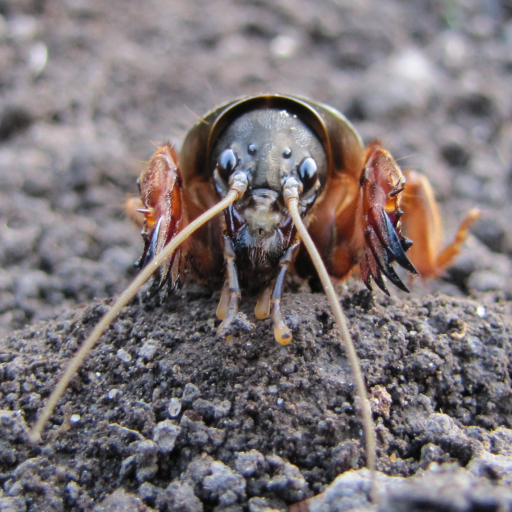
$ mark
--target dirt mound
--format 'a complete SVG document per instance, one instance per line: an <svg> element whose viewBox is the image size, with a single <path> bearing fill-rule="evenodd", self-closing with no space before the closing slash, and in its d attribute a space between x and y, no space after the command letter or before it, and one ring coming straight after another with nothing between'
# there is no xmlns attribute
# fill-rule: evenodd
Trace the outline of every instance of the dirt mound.
<svg viewBox="0 0 512 512"><path fill-rule="evenodd" d="M169 304L151 307L133 303L119 317L73 381L45 437L50 441L38 448L25 444L26 424L30 424L66 362L107 307L100 303L68 318L26 330L7 338L1 354L2 383L4 488L8 496L22 496L36 509L51 501L55 506L78 510L122 488L138 496L146 505L162 510L178 510L172 504L181 494L200 508L235 507L261 497L281 508L320 493L340 473L365 466L361 426L350 372L323 295L302 292L286 296L287 322L293 327L294 342L283 348L272 339L270 320L252 323L251 300L245 300L239 334L223 342L216 338L214 313L219 294L197 289L171 299ZM495 305L491 310L475 302L442 296L420 300L372 299L365 290L346 296L343 301L370 392L378 439L378 469L389 475L408 477L433 463L456 462L495 482L511 482L509 471L496 471L500 461L484 461L483 453L509 455L512 434L512 393L510 377L510 325Z"/></svg>

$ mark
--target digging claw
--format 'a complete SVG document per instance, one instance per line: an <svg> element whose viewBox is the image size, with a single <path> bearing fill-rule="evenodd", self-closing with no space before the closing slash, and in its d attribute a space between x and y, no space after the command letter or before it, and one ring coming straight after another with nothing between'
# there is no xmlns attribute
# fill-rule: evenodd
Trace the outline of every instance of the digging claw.
<svg viewBox="0 0 512 512"><path fill-rule="evenodd" d="M141 259L139 263L139 268L142 269L154 258L157 252L159 236L161 226L162 222L162 217L160 217L155 228L152 233L151 238Z"/></svg>
<svg viewBox="0 0 512 512"><path fill-rule="evenodd" d="M365 239L376 261L381 272L396 286L400 289L406 292L410 292L408 289L396 273L391 264L388 253L384 246L372 227L369 225L365 233ZM380 284L376 279L376 283L385 291Z"/></svg>
<svg viewBox="0 0 512 512"><path fill-rule="evenodd" d="M370 224L373 228L384 248L393 259L395 261L405 269L415 275L417 275L417 271L406 255L403 244L399 237L395 228L382 206L375 206L370 209L368 216ZM409 246L412 242L407 239ZM394 282L391 276L390 279Z"/></svg>

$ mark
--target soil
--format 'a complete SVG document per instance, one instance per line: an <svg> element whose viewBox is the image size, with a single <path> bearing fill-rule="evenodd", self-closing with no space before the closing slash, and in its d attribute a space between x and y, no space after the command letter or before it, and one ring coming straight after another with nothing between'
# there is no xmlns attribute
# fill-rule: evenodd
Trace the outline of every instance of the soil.
<svg viewBox="0 0 512 512"><path fill-rule="evenodd" d="M248 2L232 0L188 1L0 0L0 336L0 510L35 510L279 510L317 495L301 507L311 510L512 510L512 395L510 375L512 275L512 201L512 4L507 0L422 1L362 0L357 2L289 0ZM64 366L112 301L135 274L132 264L139 257L143 241L123 212L127 195L136 193L135 180L154 149L151 141L180 141L199 116L233 97L266 92L292 93L326 102L348 115L366 142L379 138L405 168L423 171L434 185L449 239L467 210L477 205L483 212L461 254L443 278L413 285L412 294L370 295L355 278L339 289L371 395L377 431L380 505L371 505L358 410L351 375L323 294L311 293L305 285L285 293L285 316L294 333L294 343L282 348L274 342L270 320L258 322L253 317L254 298L244 296L238 333L221 342L215 336L218 290L189 283L166 302L132 300L92 353L59 404L41 445L28 444L26 433Z"/></svg>

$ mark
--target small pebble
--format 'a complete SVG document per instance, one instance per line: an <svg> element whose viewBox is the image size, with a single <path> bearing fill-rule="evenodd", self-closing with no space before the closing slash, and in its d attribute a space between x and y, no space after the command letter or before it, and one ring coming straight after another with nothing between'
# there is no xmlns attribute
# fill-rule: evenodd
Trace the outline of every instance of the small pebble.
<svg viewBox="0 0 512 512"><path fill-rule="evenodd" d="M213 500L218 499L221 505L228 506L232 505L237 502L238 498L241 498L245 496L246 481L240 474L219 461L214 461L210 467L211 474L206 476L203 480L202 484L205 491L209 495L209 499Z"/></svg>
<svg viewBox="0 0 512 512"><path fill-rule="evenodd" d="M115 389L111 389L108 394L108 398L112 400L116 398L117 396L121 394L121 391L117 389L113 388Z"/></svg>
<svg viewBox="0 0 512 512"><path fill-rule="evenodd" d="M176 417L180 414L181 408L181 401L177 398L172 398L169 403L168 409L169 415L172 419Z"/></svg>
<svg viewBox="0 0 512 512"><path fill-rule="evenodd" d="M246 478L248 478L260 475L264 469L265 465L265 458L258 450L253 449L247 452L240 452L236 454L236 460L235 464L236 470Z"/></svg>
<svg viewBox="0 0 512 512"><path fill-rule="evenodd" d="M43 70L46 66L48 59L48 50L46 45L42 42L38 41L31 46L29 53L28 63L27 64L30 71L34 76L38 76Z"/></svg>
<svg viewBox="0 0 512 512"><path fill-rule="evenodd" d="M183 402L191 402L200 397L200 392L199 388L195 385L191 383L187 383L184 388L183 394L182 398Z"/></svg>
<svg viewBox="0 0 512 512"><path fill-rule="evenodd" d="M117 357L122 360L122 361L127 363L131 361L132 357L127 351L123 349L119 349L117 352Z"/></svg>
<svg viewBox="0 0 512 512"><path fill-rule="evenodd" d="M165 492L167 507L168 505L168 510L176 511L199 512L203 512L203 506L200 500L195 496L193 488L187 483L182 483L178 481L170 483Z"/></svg>
<svg viewBox="0 0 512 512"><path fill-rule="evenodd" d="M279 58L289 58L296 54L298 49L298 45L297 41L293 37L286 35L279 35L273 39L270 43L270 52L275 56Z"/></svg>
<svg viewBox="0 0 512 512"><path fill-rule="evenodd" d="M479 317L484 318L487 316L487 312L485 307L483 306L478 306L476 310L476 312Z"/></svg>
<svg viewBox="0 0 512 512"><path fill-rule="evenodd" d="M135 459L136 469L136 477L139 482L143 482L149 480L154 477L158 470L158 458L157 456L158 446L154 441L148 440L136 441L130 447Z"/></svg>
<svg viewBox="0 0 512 512"><path fill-rule="evenodd" d="M154 429L153 434L153 441L158 445L159 451L167 454L171 453L174 449L176 441L181 431L181 427L177 425L170 420L165 420L158 423Z"/></svg>
<svg viewBox="0 0 512 512"><path fill-rule="evenodd" d="M225 400L221 401L214 401L213 406L214 404L214 415L215 419L218 419L225 416L230 412L231 408L231 402L228 400Z"/></svg>
<svg viewBox="0 0 512 512"><path fill-rule="evenodd" d="M139 350L138 355L147 361L153 359L159 348L159 343L155 340L151 339L147 340Z"/></svg>

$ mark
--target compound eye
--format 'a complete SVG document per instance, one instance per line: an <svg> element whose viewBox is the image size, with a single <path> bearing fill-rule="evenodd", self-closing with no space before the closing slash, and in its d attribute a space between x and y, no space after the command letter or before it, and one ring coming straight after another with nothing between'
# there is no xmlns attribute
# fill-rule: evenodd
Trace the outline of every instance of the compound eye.
<svg viewBox="0 0 512 512"><path fill-rule="evenodd" d="M235 152L231 149L226 149L220 154L217 167L219 174L227 183L237 164L238 160Z"/></svg>
<svg viewBox="0 0 512 512"><path fill-rule="evenodd" d="M303 195L309 191L313 188L316 183L318 179L318 170L317 165L315 161L312 157L306 157L300 164L298 168L298 175L303 185Z"/></svg>

